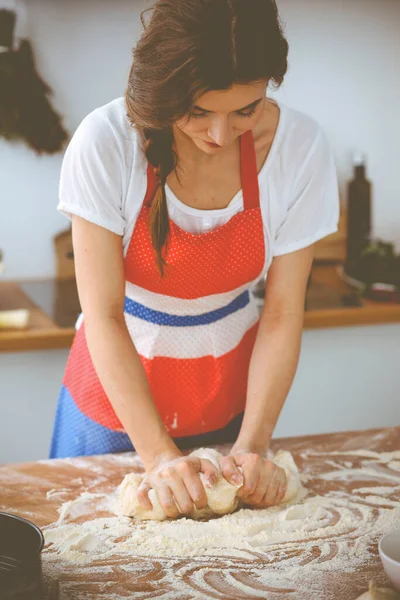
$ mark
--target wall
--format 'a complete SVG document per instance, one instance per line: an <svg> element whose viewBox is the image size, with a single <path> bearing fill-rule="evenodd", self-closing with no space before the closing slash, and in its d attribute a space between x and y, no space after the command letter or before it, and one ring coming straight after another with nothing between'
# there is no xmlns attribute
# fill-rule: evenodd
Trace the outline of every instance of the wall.
<svg viewBox="0 0 400 600"><path fill-rule="evenodd" d="M350 162L352 150L357 147L368 154L368 172L374 184L374 233L400 243L400 215L399 186L397 178L400 131L400 71L397 66L400 53L400 3L396 0L278 0L290 43L290 70L283 87L276 95L284 102L311 114L322 124L331 142L337 164L342 192L351 172ZM382 326L311 332L306 332L297 376L276 431L277 436L388 425L399 422L398 395L400 375L394 363L400 332L400 326ZM123 93L130 62L130 51L140 32L138 13L146 4L143 0L94 0L84 3L80 1L30 0L27 27L34 46L39 71L55 91L53 104L65 117L65 124L72 132L87 113ZM37 158L21 144L10 144L0 141L0 246L5 252L8 278L53 276L54 270L52 236L67 225L67 221L55 211L61 155ZM0 461L42 458L46 456L55 404L67 353L61 351L0 356Z"/></svg>
<svg viewBox="0 0 400 600"><path fill-rule="evenodd" d="M33 44L39 72L54 90L53 105L65 118L64 123L71 134L85 115L95 108L123 94L130 65L131 49L140 32L139 12L145 5L144 1L111 2L104 0L85 2L70 0L55 2L51 0L30 0L26 30ZM37 157L22 144L8 144L0 139L0 173L1 187L0 246L3 250L7 266L6 278L43 277L52 276L56 270L52 242L53 236L68 225L67 220L56 211L59 172L63 155Z"/></svg>
<svg viewBox="0 0 400 600"><path fill-rule="evenodd" d="M16 354L0 354L0 463L27 461L48 458L52 428L58 392L68 354L65 349L55 351L41 351Z"/></svg>
<svg viewBox="0 0 400 600"><path fill-rule="evenodd" d="M352 151L356 146L367 153L369 174L374 184L374 230L377 235L400 242L400 208L397 172L399 154L400 124L398 109L400 102L400 70L397 65L400 54L400 3L396 0L353 0L345 2L334 0L280 0L279 4L290 43L290 70L283 87L277 95L283 101L313 115L323 126L330 139L337 163L342 188L351 171L350 162ZM94 0L90 2L39 0L30 0L28 15L28 32L33 42L39 71L54 89L54 105L64 115L67 127L72 132L87 113L123 93L130 62L130 51L140 32L139 11L148 4L143 0ZM0 240L7 259L7 277L46 277L55 273L51 237L68 223L55 210L61 155L37 158L23 146L0 143L1 214L0 221ZM29 262L25 254L29 248Z"/></svg>
<svg viewBox="0 0 400 600"><path fill-rule="evenodd" d="M400 186L397 177L397 167L400 155L398 140L400 135L400 120L398 110L400 103L400 1L394 0L278 0L291 47L290 56L290 71L279 96L282 100L314 116L323 126L329 138L334 152L343 195L345 191L344 183L351 175L351 158L355 148L362 150L368 156L368 173L374 185L374 204L373 227L375 235L400 243Z"/></svg>

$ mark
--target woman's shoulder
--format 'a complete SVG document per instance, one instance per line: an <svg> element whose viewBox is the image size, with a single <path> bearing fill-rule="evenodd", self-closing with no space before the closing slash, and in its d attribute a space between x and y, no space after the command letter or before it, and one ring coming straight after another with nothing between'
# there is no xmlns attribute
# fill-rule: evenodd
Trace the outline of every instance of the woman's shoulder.
<svg viewBox="0 0 400 600"><path fill-rule="evenodd" d="M317 164L330 160L330 148L329 143L322 127L314 117L302 111L287 105L279 101L280 114L279 123L276 131L275 138L265 165L261 172L261 182L267 183L272 180L280 187L280 184L286 188L291 181L304 171L312 171Z"/></svg>
<svg viewBox="0 0 400 600"><path fill-rule="evenodd" d="M129 122L123 98L118 98L92 111L82 120L71 139L63 159L60 177L58 209L68 216L75 214L122 235L130 218L130 209L136 206L136 196L129 191L136 190L146 181L145 155L141 150L140 134Z"/></svg>
<svg viewBox="0 0 400 600"><path fill-rule="evenodd" d="M140 135L137 129L130 123L124 97L119 97L93 110L84 117L75 132L74 137L86 138L89 134L92 141L112 141L113 145L125 146L130 149L135 149L140 150L142 144Z"/></svg>
<svg viewBox="0 0 400 600"><path fill-rule="evenodd" d="M306 150L311 148L323 138L325 137L322 127L318 121L309 114L298 109L279 102L283 122L282 133L282 148L286 151L301 158Z"/></svg>

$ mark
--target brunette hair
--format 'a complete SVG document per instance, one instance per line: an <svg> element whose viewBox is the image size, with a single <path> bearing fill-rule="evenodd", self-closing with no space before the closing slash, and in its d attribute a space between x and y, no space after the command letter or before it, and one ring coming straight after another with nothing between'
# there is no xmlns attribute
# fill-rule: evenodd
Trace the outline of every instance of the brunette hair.
<svg viewBox="0 0 400 600"><path fill-rule="evenodd" d="M166 178L176 165L176 156L173 151L173 137L172 126L175 121L188 115L197 97L210 90L227 90L235 83L242 84L265 80L280 87L287 70L288 43L283 33L275 0L158 0L153 7L142 12L141 19L144 30L134 50L125 99L130 123L140 131L145 141L145 150L148 161L154 167L158 182L158 188L152 203L149 226L160 272L163 277L166 265L165 254L169 233L169 221L165 191ZM144 14L150 10L152 15L146 25Z"/></svg>

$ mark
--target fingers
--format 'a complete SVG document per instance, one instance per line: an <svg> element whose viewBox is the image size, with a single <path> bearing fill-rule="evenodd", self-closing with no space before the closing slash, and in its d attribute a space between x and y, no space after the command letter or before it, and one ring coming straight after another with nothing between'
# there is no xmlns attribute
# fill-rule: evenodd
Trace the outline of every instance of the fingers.
<svg viewBox="0 0 400 600"><path fill-rule="evenodd" d="M236 463L242 466L244 473L244 484L237 493L240 498L246 498L253 495L262 484L264 480L264 487L265 485L265 480L264 473L265 469L264 460L259 454L254 453L254 454L239 455L235 456ZM261 490L257 493L261 495ZM259 479L264 476L264 479ZM265 486L264 488L264 494L265 492Z"/></svg>
<svg viewBox="0 0 400 600"><path fill-rule="evenodd" d="M153 507L151 501L149 500L148 493L151 488L151 486L144 480L139 487L137 491L137 498L140 506L144 509L148 510L152 510Z"/></svg>
<svg viewBox="0 0 400 600"><path fill-rule="evenodd" d="M222 458L220 462L220 466L222 474L227 481L236 486L242 486L244 482L243 476L237 465L233 456L229 455Z"/></svg>
<svg viewBox="0 0 400 600"><path fill-rule="evenodd" d="M263 507L274 506L280 503L283 499L286 489L286 476L285 471L278 466L274 465L274 471L270 479L267 490L263 498L261 503Z"/></svg>
<svg viewBox="0 0 400 600"><path fill-rule="evenodd" d="M143 481L137 491L137 497L140 505L143 509L152 510L153 508L151 501L149 500L148 493L150 489L154 489L158 497L165 514L171 518L175 518L179 515L179 511L174 500L171 489L165 484L161 482L157 482L157 485L151 486L149 482Z"/></svg>
<svg viewBox="0 0 400 600"><path fill-rule="evenodd" d="M199 475L200 463L199 461L183 461L176 466L177 473L182 482L190 502L191 506L190 513L193 509L193 504L199 509L205 508L207 506L208 502L205 490ZM175 496L180 504L183 498L183 494L179 498Z"/></svg>
<svg viewBox="0 0 400 600"><path fill-rule="evenodd" d="M204 475L205 485L210 488L217 482L220 476L219 472L212 462L206 459L200 459L200 470Z"/></svg>
<svg viewBox="0 0 400 600"><path fill-rule="evenodd" d="M173 519L181 515L190 515L195 509L202 509L209 505L205 489L199 473L203 471L205 484L212 486L218 479L219 471L211 461L194 457L180 457L161 465L149 472L139 488L138 493L139 502L142 507L148 509L152 508L148 495L149 489L154 489L166 516Z"/></svg>
<svg viewBox="0 0 400 600"><path fill-rule="evenodd" d="M275 498L271 499L272 504L270 505L275 505L280 504L283 500L286 492L287 484L287 479L285 471L281 467L276 467L278 474L278 478L276 486L276 491Z"/></svg>
<svg viewBox="0 0 400 600"><path fill-rule="evenodd" d="M280 477L279 468L274 465L269 474L268 486L264 496L262 500L262 506L272 506L275 502L280 483Z"/></svg>
<svg viewBox="0 0 400 600"><path fill-rule="evenodd" d="M270 475L269 469L263 468L260 472L258 481L256 486L253 492L249 495L245 497L246 504L253 505L255 506L261 504L265 495L268 486Z"/></svg>
<svg viewBox="0 0 400 600"><path fill-rule="evenodd" d="M275 501L275 504L279 504L283 502L286 493L287 485L286 473L282 478L280 483Z"/></svg>
<svg viewBox="0 0 400 600"><path fill-rule="evenodd" d="M180 513L183 515L190 515L193 511L193 501L184 480L183 480L178 477L173 479L169 482L169 486L176 504Z"/></svg>
<svg viewBox="0 0 400 600"><path fill-rule="evenodd" d="M138 493L139 504L146 509L151 510L152 506L147 493L152 488L156 491L161 505L167 517L176 518L180 515L189 515L193 513L194 508L203 509L208 505L207 495L204 486L210 486L216 483L220 476L220 472L210 460L186 456L169 461L151 472L139 488ZM244 452L222 457L220 461L220 467L223 477L238 488L238 495L246 504L261 508L278 504L283 500L286 490L286 476L285 471L270 461L256 453ZM200 476L201 472L204 476L204 485Z"/></svg>
<svg viewBox="0 0 400 600"><path fill-rule="evenodd" d="M260 508L264 508L278 504L283 500L286 490L286 475L284 470L271 461L255 453L239 453L234 455L235 463L243 469L244 479L244 484L238 491L238 496L245 504Z"/></svg>
<svg viewBox="0 0 400 600"><path fill-rule="evenodd" d="M156 492L158 496L161 505L166 516L172 519L176 519L180 514L180 512L174 499L173 493L171 489L168 484L158 481L156 488Z"/></svg>

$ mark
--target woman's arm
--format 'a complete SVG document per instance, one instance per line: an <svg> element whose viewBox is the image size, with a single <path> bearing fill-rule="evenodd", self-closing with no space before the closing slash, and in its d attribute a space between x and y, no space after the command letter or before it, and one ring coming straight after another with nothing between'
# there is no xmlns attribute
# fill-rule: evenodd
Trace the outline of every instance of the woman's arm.
<svg viewBox="0 0 400 600"><path fill-rule="evenodd" d="M125 281L122 242L121 237L105 229L73 215L73 242L77 281L80 301L85 319L85 329L88 347L93 363L102 385L117 415L142 459L146 468L151 466L160 455L181 456L180 452L166 430L152 398L146 374L126 326L124 317Z"/></svg>
<svg viewBox="0 0 400 600"><path fill-rule="evenodd" d="M246 503L261 508L277 504L284 498L286 487L286 477L283 470L265 457L278 418L292 383L295 374L299 356L304 314L305 293L313 257L313 245L295 252L276 257L273 261L268 274L265 300L255 344L250 363L246 404L243 422L238 438L229 455L221 459L221 468L224 476L231 482L240 484L242 476L238 468L241 467L243 475L243 485L237 493Z"/></svg>
<svg viewBox="0 0 400 600"><path fill-rule="evenodd" d="M313 258L313 245L295 252L276 257L272 263L267 276L266 293L258 332L250 364L245 414L239 435L232 451L243 450L264 454L268 448L278 418L293 381L299 358L304 315L305 294Z"/></svg>
<svg viewBox="0 0 400 600"><path fill-rule="evenodd" d="M167 516L175 518L180 514L190 514L194 505L200 509L207 506L207 497L199 475L200 470L205 474L205 484L211 486L217 479L218 473L211 461L183 456L169 435L153 401L147 377L138 354L127 329L124 317L125 281L123 254L121 237L105 229L73 215L73 240L78 291L85 319L85 330L89 351L100 381L117 415L133 443L145 466L146 474L138 493L139 500L144 508L152 509L148 494L149 489L154 487Z"/></svg>

